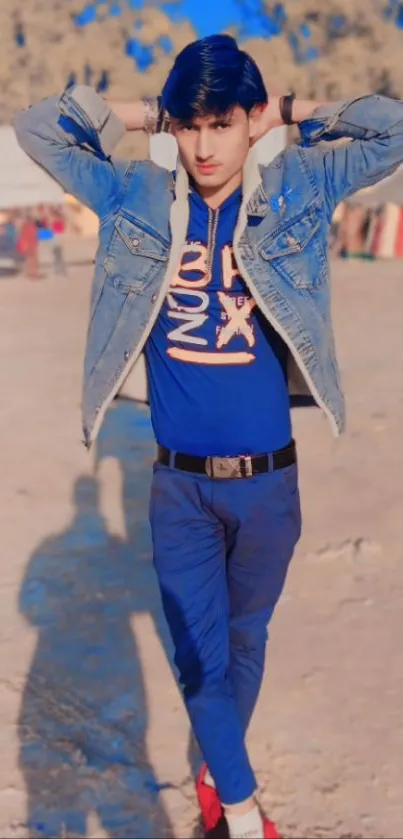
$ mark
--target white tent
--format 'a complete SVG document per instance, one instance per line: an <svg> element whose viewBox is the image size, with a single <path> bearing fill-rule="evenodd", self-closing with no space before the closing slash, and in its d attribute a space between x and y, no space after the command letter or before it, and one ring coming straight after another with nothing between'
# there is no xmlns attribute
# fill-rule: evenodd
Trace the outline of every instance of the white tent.
<svg viewBox="0 0 403 839"><path fill-rule="evenodd" d="M13 128L9 126L0 127L0 209L10 209L18 207L31 207L42 203L55 204L61 204L64 200L64 193L61 187L46 173L25 154L19 146Z"/></svg>

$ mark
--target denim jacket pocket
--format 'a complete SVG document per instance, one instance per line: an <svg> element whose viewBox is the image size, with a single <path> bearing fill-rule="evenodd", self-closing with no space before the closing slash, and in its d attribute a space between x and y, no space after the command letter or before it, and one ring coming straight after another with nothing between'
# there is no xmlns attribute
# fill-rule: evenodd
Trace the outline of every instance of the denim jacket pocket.
<svg viewBox="0 0 403 839"><path fill-rule="evenodd" d="M154 279L158 273L163 270L168 258L170 245L158 232L139 219L120 213L115 221L114 230L105 261L105 268L116 289L126 292L139 292Z"/></svg>
<svg viewBox="0 0 403 839"><path fill-rule="evenodd" d="M314 208L308 209L288 220L278 229L263 239L258 246L260 256L272 265L273 269L298 289L314 289L320 287L326 279L327 273L327 261L321 233L322 222L318 211Z"/></svg>

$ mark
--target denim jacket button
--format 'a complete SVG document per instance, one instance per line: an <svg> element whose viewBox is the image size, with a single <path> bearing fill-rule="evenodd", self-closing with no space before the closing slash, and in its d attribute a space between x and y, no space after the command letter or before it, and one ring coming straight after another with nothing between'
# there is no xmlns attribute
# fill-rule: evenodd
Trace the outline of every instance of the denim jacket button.
<svg viewBox="0 0 403 839"><path fill-rule="evenodd" d="M288 243L288 244L292 246L297 244L297 241L293 235L287 234L286 238Z"/></svg>
<svg viewBox="0 0 403 839"><path fill-rule="evenodd" d="M124 360L127 361L128 361L129 357L129 351L126 350L124 353Z"/></svg>
<svg viewBox="0 0 403 839"><path fill-rule="evenodd" d="M151 298L151 302L154 303L155 303L157 298L157 294L155 293L154 292Z"/></svg>
<svg viewBox="0 0 403 839"><path fill-rule="evenodd" d="M135 237L131 240L133 247L137 248L138 247L140 243L138 238Z"/></svg>

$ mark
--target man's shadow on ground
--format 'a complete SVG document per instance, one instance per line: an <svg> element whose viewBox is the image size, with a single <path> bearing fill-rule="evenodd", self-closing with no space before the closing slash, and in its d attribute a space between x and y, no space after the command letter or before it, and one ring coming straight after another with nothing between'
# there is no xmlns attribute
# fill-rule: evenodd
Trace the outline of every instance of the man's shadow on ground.
<svg viewBox="0 0 403 839"><path fill-rule="evenodd" d="M41 542L31 557L20 593L20 612L37 629L38 639L22 700L19 722L21 747L20 764L27 788L29 835L45 837L87 836L89 812L95 812L108 837L173 837L173 828L161 802L160 789L147 754L148 711L141 662L130 620L134 613L150 613L170 662L172 655L151 560L148 509L151 468L155 450L147 414L128 403L116 403L107 416L96 453L96 461L111 456L119 460L123 473L123 500L127 540L110 534L100 511L97 479L88 476L77 479L74 489L75 514L68 529Z"/></svg>

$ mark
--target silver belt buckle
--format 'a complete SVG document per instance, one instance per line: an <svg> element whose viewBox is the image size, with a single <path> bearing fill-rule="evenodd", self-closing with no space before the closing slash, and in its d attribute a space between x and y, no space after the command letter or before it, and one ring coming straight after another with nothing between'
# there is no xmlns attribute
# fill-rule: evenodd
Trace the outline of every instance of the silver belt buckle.
<svg viewBox="0 0 403 839"><path fill-rule="evenodd" d="M208 457L206 460L206 472L209 477L221 479L230 479L246 477L251 477L253 473L252 468L252 460L250 456L243 456L241 457ZM243 462L245 467L244 473L241 467L241 462Z"/></svg>

